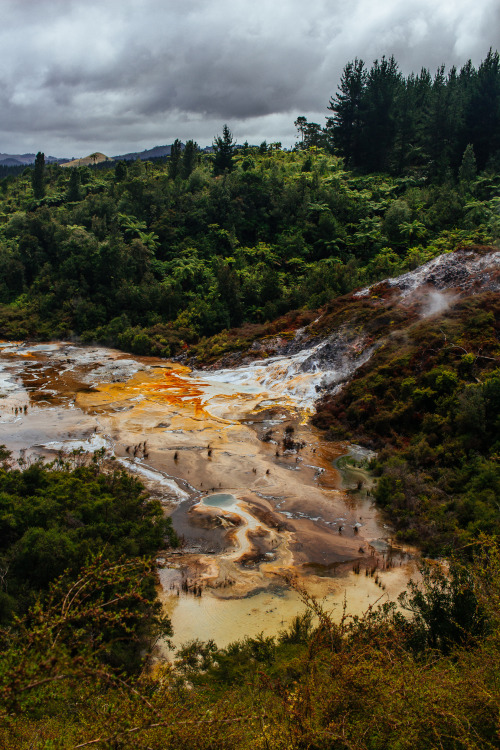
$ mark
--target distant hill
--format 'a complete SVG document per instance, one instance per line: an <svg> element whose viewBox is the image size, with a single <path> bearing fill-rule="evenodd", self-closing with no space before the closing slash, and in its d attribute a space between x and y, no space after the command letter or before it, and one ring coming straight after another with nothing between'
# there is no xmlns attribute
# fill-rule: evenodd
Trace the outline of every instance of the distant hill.
<svg viewBox="0 0 500 750"><path fill-rule="evenodd" d="M35 163L36 154L32 153L22 154L14 154L0 153L0 166L16 166L29 165ZM66 160L51 156L49 156L44 158L46 163L61 162Z"/></svg>
<svg viewBox="0 0 500 750"><path fill-rule="evenodd" d="M95 162L91 155L84 157L71 159L61 158L51 156L45 157L45 163L59 163L63 166L68 167L73 167L91 165L95 163L101 163L105 161L132 161L138 159L145 161L147 160L170 156L172 144L156 146L142 151L131 152L124 154L108 157L101 152L95 152L97 155ZM37 155L33 153L23 154L14 154L0 153L0 166L16 167L33 164ZM212 147L207 147L204 152L213 151ZM181 142L181 149L184 150L185 144Z"/></svg>
<svg viewBox="0 0 500 750"><path fill-rule="evenodd" d="M13 157L7 157L7 158L0 160L0 166L24 166L23 162L22 162L17 159Z"/></svg>
<svg viewBox="0 0 500 750"><path fill-rule="evenodd" d="M95 152L90 155L80 158L71 160L61 164L62 167L69 167L90 166L107 161L113 161L104 154L100 152Z"/></svg>
<svg viewBox="0 0 500 750"><path fill-rule="evenodd" d="M160 158L166 156L170 156L171 150L171 145L165 145L161 146L157 146L150 149L147 149L141 152L132 152L112 157L115 161L122 160L137 160L135 159L148 160L154 158ZM184 149L184 144L181 142L181 148Z"/></svg>

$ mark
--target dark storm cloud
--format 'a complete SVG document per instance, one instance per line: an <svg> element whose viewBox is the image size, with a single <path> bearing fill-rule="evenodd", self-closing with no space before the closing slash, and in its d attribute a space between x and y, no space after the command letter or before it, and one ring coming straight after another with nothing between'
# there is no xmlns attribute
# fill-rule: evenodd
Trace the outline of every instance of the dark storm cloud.
<svg viewBox="0 0 500 750"><path fill-rule="evenodd" d="M0 152L38 150L70 156L98 149L111 154L192 137L206 145L227 121L240 141L280 140L289 145L296 139L293 121L299 113L322 122L330 96L334 94L344 64L358 55L368 63L384 54L394 54L405 74L425 65L434 71L441 63L462 65L470 56L477 65L491 47L500 48L500 8L498 0L406 0L349 0L283 0L279 3L263 0L103 0L3 0L0 38L2 61L0 76Z"/></svg>

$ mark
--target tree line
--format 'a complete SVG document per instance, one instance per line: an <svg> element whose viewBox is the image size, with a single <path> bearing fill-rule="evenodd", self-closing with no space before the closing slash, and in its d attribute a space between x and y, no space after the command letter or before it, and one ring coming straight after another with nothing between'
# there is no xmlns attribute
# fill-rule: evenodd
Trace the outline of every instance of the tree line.
<svg viewBox="0 0 500 750"><path fill-rule="evenodd" d="M265 324L292 310L317 307L355 287L412 268L439 253L467 242L487 242L499 235L498 216L494 204L499 175L489 169L475 177L473 168L461 172L462 179L436 184L420 175L365 175L346 170L343 160L321 148L286 152L274 146L235 148L230 130L221 136L225 148L203 156L194 148L176 149L167 162L137 162L69 169L37 160L37 169L0 181L0 332L7 338L80 336L83 341L98 341L140 354L168 356L233 327Z"/></svg>
<svg viewBox="0 0 500 750"><path fill-rule="evenodd" d="M388 172L399 175L411 172L422 174L433 180L442 181L451 175L457 176L466 150L470 144L479 172L487 167L497 170L500 159L500 60L498 52L491 50L476 69L470 60L459 69L453 67L447 72L442 65L433 76L427 68L404 77L394 56L377 60L368 69L362 59L356 58L344 67L337 93L330 99L328 107L331 113L323 127L301 116L296 121L303 147L322 146L343 157L347 167L365 172Z"/></svg>

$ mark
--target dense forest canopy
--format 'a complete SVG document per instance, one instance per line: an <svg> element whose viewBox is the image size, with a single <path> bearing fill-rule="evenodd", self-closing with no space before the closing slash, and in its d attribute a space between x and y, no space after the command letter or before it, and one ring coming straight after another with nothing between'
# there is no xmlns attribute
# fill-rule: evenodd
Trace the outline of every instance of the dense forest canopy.
<svg viewBox="0 0 500 750"><path fill-rule="evenodd" d="M441 182L452 174L457 176L467 145L472 147L479 172L488 167L498 170L500 151L500 56L491 50L477 69L469 61L458 71L454 66L448 73L442 65L433 76L425 67L417 74L403 76L393 56L374 61L369 70L361 59L356 59L345 66L337 93L331 98L328 109L332 112L324 127L300 117L296 122L304 146L323 146L343 157L347 166L365 172L388 172L398 176L412 171Z"/></svg>
<svg viewBox="0 0 500 750"><path fill-rule="evenodd" d="M214 154L200 154L195 143L175 141L169 162L123 162L66 169L56 164L44 165L41 153L34 168L0 181L0 261L4 272L0 284L0 331L7 337L79 335L84 341L100 341L139 353L170 355L203 338L243 323L260 324L299 307L315 308L357 286L415 266L430 257L464 243L492 241L499 233L497 202L499 179L495 160L499 154L500 71L498 54L491 52L477 70L469 64L446 75L441 69L433 79L427 71L403 79L393 58L375 62L368 72L360 59L346 65L338 93L331 100L333 115L323 129L298 117L302 139L293 152L285 152L276 144L236 148L228 126L214 141Z"/></svg>

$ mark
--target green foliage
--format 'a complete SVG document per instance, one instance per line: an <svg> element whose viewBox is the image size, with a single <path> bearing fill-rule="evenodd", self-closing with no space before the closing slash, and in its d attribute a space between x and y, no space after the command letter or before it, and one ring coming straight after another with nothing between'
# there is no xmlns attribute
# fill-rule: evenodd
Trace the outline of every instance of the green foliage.
<svg viewBox="0 0 500 750"><path fill-rule="evenodd" d="M3 571L3 585L7 596L2 603L4 621L9 620L13 611L23 613L36 597L48 590L52 582L64 573L76 575L89 558L105 550L108 560L116 559L124 555L131 557L150 555L166 544L177 544L170 519L164 518L160 503L148 499L140 483L122 471L107 472L100 469L98 455L95 462L75 468L61 462L47 467L38 462L22 469L9 468L6 463L0 470L0 564Z"/></svg>
<svg viewBox="0 0 500 750"><path fill-rule="evenodd" d="M151 563L137 559L109 561L101 554L89 562L75 575L66 574L52 583L43 602L37 600L22 617L16 618L9 628L0 631L3 658L0 668L0 715L3 720L19 712L35 721L41 717L56 712L58 701L72 700L68 690L77 692L79 684L93 682L97 692L107 685L120 686L127 674L137 674L144 661L144 656L154 645L157 638L171 635L170 622L162 614L153 589L154 569Z"/></svg>
<svg viewBox="0 0 500 750"><path fill-rule="evenodd" d="M0 194L0 259L3 271L0 283L0 333L6 337L62 337L75 335L87 342L99 341L143 354L171 356L231 327L264 324L294 309L315 308L356 287L400 272L467 242L483 242L500 229L495 203L496 181L471 180L466 199L462 188L427 186L422 178L395 178L379 175L359 177L344 171L342 161L313 144L302 152L286 153L276 146L236 150L229 131L223 135L217 154L201 156L191 141L182 152L180 142L174 143L168 163L134 163L51 171L46 179L46 196L34 204L27 175L11 179L9 190ZM230 159L219 171L218 158ZM118 328L117 319L128 321Z"/></svg>
<svg viewBox="0 0 500 750"><path fill-rule="evenodd" d="M497 184L480 177L470 183L467 201L461 189L426 185L421 177L355 176L343 170L342 161L310 143L305 153L285 153L275 146L236 151L229 130L222 138L220 153L231 157L218 178L211 175L214 156L198 157L195 144L187 142L183 155L176 141L168 164L120 164L113 168L50 171L46 198L33 205L26 176L19 177L1 197L0 258L4 272L0 284L0 332L7 337L79 336L85 341L101 341L144 354L172 355L232 326L263 324L295 308L314 308L362 284L393 275L467 242L483 242L499 231L495 199ZM392 61L383 60L372 74L374 88L399 78ZM361 62L350 71L364 82ZM117 329L117 319L128 320Z"/></svg>
<svg viewBox="0 0 500 750"><path fill-rule="evenodd" d="M33 193L36 200L42 199L45 195L45 164L44 153L38 152L36 156L34 168L32 175L32 181Z"/></svg>
<svg viewBox="0 0 500 750"><path fill-rule="evenodd" d="M384 219L384 231L389 240L397 244L401 243L403 230L402 227L408 224L411 220L411 211L405 200L394 200L391 204L386 213Z"/></svg>
<svg viewBox="0 0 500 750"><path fill-rule="evenodd" d="M476 176L477 171L476 162L473 145L469 143L464 152L461 165L459 171L459 180L465 183L470 183Z"/></svg>
<svg viewBox="0 0 500 750"><path fill-rule="evenodd" d="M171 151L169 160L168 165L168 171L170 179L175 179L180 173L181 168L182 152L182 145L179 139L176 139L171 147Z"/></svg>
<svg viewBox="0 0 500 750"><path fill-rule="evenodd" d="M213 167L215 176L222 175L225 171L230 172L233 168L233 159L235 142L233 140L233 136L226 123L223 127L223 131L222 136L217 136L214 140L213 144L215 152L215 157Z"/></svg>
<svg viewBox="0 0 500 750"><path fill-rule="evenodd" d="M197 163L198 155L198 144L192 140L188 140L185 146L182 159L182 175L183 179L188 179L192 173Z"/></svg>
<svg viewBox="0 0 500 750"><path fill-rule="evenodd" d="M120 161L116 164L115 171L115 178L116 182L121 182L126 178L128 170L127 169L127 163L124 161Z"/></svg>
<svg viewBox="0 0 500 750"><path fill-rule="evenodd" d="M168 163L137 163L72 170L44 166L42 153L33 172L10 176L0 183L0 333L10 338L77 336L143 354L170 356L184 350L207 362L250 347L254 338L288 336L317 317L306 309L324 305L317 335L349 325L383 345L340 393L321 402L314 421L333 437L354 438L380 451L371 468L378 479L374 495L402 540L417 543L434 556L454 550L469 559L482 533L500 534L500 382L498 338L499 300L487 291L455 305L448 317L419 321L413 309L394 309L371 298L341 298L356 287L411 269L441 253L469 244L485 244L500 236L495 158L499 151L500 71L498 54L491 51L477 71L469 62L458 72L402 76L393 58L376 61L368 71L360 60L347 64L325 128L299 117L296 124L303 139L294 153L283 152L278 143L237 149L227 125L214 143L215 155L199 156L195 143L175 141ZM63 748L91 741L102 747L316 749L348 750L481 749L498 747L500 582L499 552L494 542L483 543L473 567L424 568L420 585L411 584L398 613L393 607L335 624L317 603L275 639L262 635L218 649L213 643L192 642L177 652L174 666L134 679L157 637L171 632L156 603L153 567L137 559L177 540L158 503L147 499L139 483L121 472L103 471L98 459L90 465L0 468L0 604L1 642L0 691L4 706L1 746Z"/></svg>
<svg viewBox="0 0 500 750"><path fill-rule="evenodd" d="M81 197L80 190L80 186L81 182L80 173L78 168L71 168L71 172L68 189L67 196L68 201L72 202L79 201Z"/></svg>
<svg viewBox="0 0 500 750"><path fill-rule="evenodd" d="M341 155L349 166L362 172L389 171L395 174L424 173L441 183L449 180L451 174L458 175L465 184L475 176L476 164L481 171L495 158L499 148L500 100L500 65L498 53L491 50L476 71L469 60L460 71L453 67L447 75L443 66L437 69L433 79L425 68L417 75L402 76L393 57L376 60L368 70L362 60L356 59L345 66L336 95L330 100L329 109L333 112L319 136L326 140L330 148ZM309 125L304 117L295 122L303 137Z"/></svg>
<svg viewBox="0 0 500 750"><path fill-rule="evenodd" d="M105 471L101 466L102 456L97 452L88 466L83 455L74 455L76 466L60 461L48 466L36 463L21 469L9 467L8 452L3 452L0 473L0 565L2 585L0 600L0 640L4 649L8 642L11 653L0 668L0 693L13 674L26 673L28 680L35 679L32 671L42 670L42 683L56 679L61 669L69 671L68 678L96 669L96 664L104 662L108 670L133 673L142 666L146 647L158 637L171 634L169 620L162 615L156 596L154 567L146 559L165 546L179 544L169 519L164 518L160 502L149 500L138 480L121 471ZM29 700L29 692L14 697L16 701Z"/></svg>
<svg viewBox="0 0 500 750"><path fill-rule="evenodd" d="M347 436L379 448L381 452L373 467L380 476L375 492L376 500L386 512L400 539L419 544L431 555L460 549L465 556L470 552L470 545L481 532L499 534L500 527L497 510L500 493L499 439L500 415L500 373L498 369L499 354L497 333L500 317L499 295L484 293L456 303L452 311L428 322L414 321L410 315L392 319L393 334L336 397L326 397L319 405L314 421L321 427L330 427L332 437ZM375 317L372 312L368 322L371 335L377 337L386 335L388 316ZM367 303L357 302L348 307L351 321L363 319ZM343 312L339 302L329 325L338 326Z"/></svg>
<svg viewBox="0 0 500 750"><path fill-rule="evenodd" d="M421 568L421 581L417 584L411 580L408 585L408 590L398 598L403 610L412 613L411 626L407 633L408 645L420 653L428 649L438 650L448 655L457 645L467 646L484 635L486 627L486 617L476 595L474 579L471 570L454 561L446 572L437 564L424 563Z"/></svg>
<svg viewBox="0 0 500 750"><path fill-rule="evenodd" d="M500 553L496 542L482 538L471 566L423 566L421 584L412 584L401 600L406 610L389 603L356 618L345 614L336 621L319 602L302 592L307 609L279 638L256 636L219 648L212 642L191 641L177 651L174 663L139 676L118 675L102 659L104 640L94 635L113 628L118 641L126 622L135 623L142 613L136 611L142 577L149 573L134 562L129 566L94 563L72 584L62 579L53 586L48 601L17 624L16 630L3 634L3 658L0 670L0 693L3 711L0 741L6 750L33 745L50 748L95 746L171 750L317 749L354 750L435 750L484 750L498 747L498 714L500 707ZM113 613L106 605L111 589L120 605Z"/></svg>

